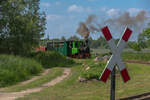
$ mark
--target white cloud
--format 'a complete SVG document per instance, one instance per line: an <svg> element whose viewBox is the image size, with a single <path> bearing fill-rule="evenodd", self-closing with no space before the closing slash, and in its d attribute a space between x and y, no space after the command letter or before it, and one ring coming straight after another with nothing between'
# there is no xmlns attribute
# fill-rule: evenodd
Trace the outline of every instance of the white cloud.
<svg viewBox="0 0 150 100"><path fill-rule="evenodd" d="M109 16L115 16L119 14L120 12L120 10L118 9L113 9L113 8L109 10L105 13Z"/></svg>
<svg viewBox="0 0 150 100"><path fill-rule="evenodd" d="M41 6L46 7L47 7L47 8L51 6L51 4L46 2L42 2L41 5Z"/></svg>
<svg viewBox="0 0 150 100"><path fill-rule="evenodd" d="M50 14L48 15L47 16L47 20L53 21L63 18L63 16L54 14Z"/></svg>
<svg viewBox="0 0 150 100"><path fill-rule="evenodd" d="M70 12L78 12L79 13L84 11L84 8L82 6L72 5L68 8L69 13Z"/></svg>
<svg viewBox="0 0 150 100"><path fill-rule="evenodd" d="M75 5L71 5L68 9L69 12L74 12L78 13L85 12L91 12L93 10L91 8L87 7L88 8L84 7Z"/></svg>

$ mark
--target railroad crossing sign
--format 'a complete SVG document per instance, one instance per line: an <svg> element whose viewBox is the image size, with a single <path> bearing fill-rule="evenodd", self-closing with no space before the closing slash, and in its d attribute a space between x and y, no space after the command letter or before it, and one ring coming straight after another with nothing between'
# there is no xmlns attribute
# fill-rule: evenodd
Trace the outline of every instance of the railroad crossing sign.
<svg viewBox="0 0 150 100"><path fill-rule="evenodd" d="M130 78L128 74L128 72L125 66L125 64L124 64L120 55L126 45L126 44L132 33L132 31L128 28L126 28L124 33L122 37L118 43L116 47L116 45L109 30L107 26L103 28L101 29L103 30L101 30L103 34L107 41L112 53L112 55L107 63L106 67L102 74L100 78L101 81L106 82L115 65L117 64L120 71L123 79L125 83L126 82L129 80L130 80Z"/></svg>

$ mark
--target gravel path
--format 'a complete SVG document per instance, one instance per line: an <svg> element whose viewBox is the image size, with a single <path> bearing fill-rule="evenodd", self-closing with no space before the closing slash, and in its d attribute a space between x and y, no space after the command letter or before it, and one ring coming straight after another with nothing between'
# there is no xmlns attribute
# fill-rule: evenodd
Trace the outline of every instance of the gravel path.
<svg viewBox="0 0 150 100"><path fill-rule="evenodd" d="M49 73L50 69L48 69L44 70L44 71L41 75L37 76L35 76L32 78L26 81L24 81L18 84L19 85L24 85L36 80L45 75Z"/></svg>
<svg viewBox="0 0 150 100"><path fill-rule="evenodd" d="M43 89L48 87L53 86L58 83L59 83L67 77L68 77L71 72L71 69L69 68L64 68L64 71L62 75L60 76L59 76L51 81L42 85L42 86L31 89L29 89L19 92L4 93L0 93L0 100L14 100L20 97L23 97L25 95L36 92L39 92ZM24 85L26 83L25 81Z"/></svg>

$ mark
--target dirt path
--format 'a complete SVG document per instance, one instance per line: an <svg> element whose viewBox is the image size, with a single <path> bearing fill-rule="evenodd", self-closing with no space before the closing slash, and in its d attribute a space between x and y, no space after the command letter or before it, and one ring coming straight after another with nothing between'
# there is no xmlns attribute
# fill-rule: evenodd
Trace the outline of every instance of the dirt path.
<svg viewBox="0 0 150 100"><path fill-rule="evenodd" d="M44 70L44 71L41 75L37 76L35 76L32 78L26 81L24 81L18 84L19 85L24 85L36 80L45 75L49 73L48 72L51 70L49 69L48 69Z"/></svg>
<svg viewBox="0 0 150 100"><path fill-rule="evenodd" d="M14 100L20 97L23 97L25 95L36 92L40 92L41 90L50 86L54 86L55 84L59 83L67 77L69 77L67 76L71 73L71 69L69 68L64 68L64 70L63 75L59 76L51 81L47 83L42 85L42 86L31 89L29 89L19 92L5 93L0 93L0 100Z"/></svg>

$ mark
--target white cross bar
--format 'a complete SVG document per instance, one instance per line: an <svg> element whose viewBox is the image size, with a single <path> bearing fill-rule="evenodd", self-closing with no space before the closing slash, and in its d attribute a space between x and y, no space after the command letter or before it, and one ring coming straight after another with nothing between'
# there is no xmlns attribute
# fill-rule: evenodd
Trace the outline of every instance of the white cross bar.
<svg viewBox="0 0 150 100"><path fill-rule="evenodd" d="M122 51L126 45L126 43L131 35L132 33L132 31L128 28L127 27L124 33L117 46L115 44L114 39L113 41L112 36L107 26L103 28L102 31L108 43L112 53L113 54L107 63L106 67L100 78L102 80L100 81L106 82L108 77L109 77L110 74L116 64L117 64L120 71L123 79L125 83L126 82L129 80L130 80L130 78L128 74L127 69L125 67L124 63L123 63L120 55Z"/></svg>

